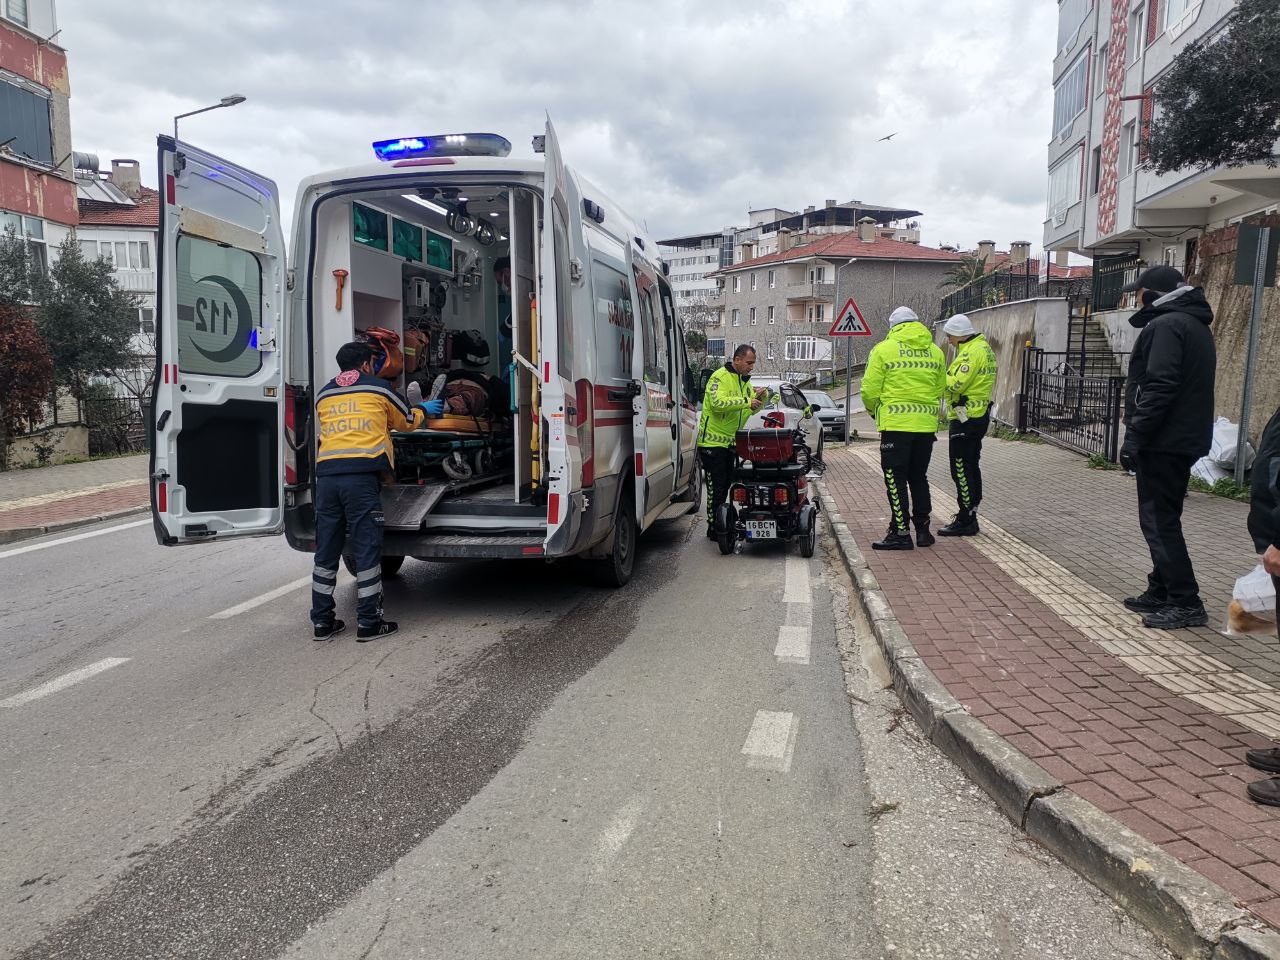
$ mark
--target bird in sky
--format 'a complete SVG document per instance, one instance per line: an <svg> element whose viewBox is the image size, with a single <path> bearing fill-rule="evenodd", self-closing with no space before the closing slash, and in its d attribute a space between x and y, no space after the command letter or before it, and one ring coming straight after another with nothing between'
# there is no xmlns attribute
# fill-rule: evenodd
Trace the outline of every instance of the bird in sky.
<svg viewBox="0 0 1280 960"><path fill-rule="evenodd" d="M892 138L897 135L897 132L890 134L881 138L877 142L882 142L891 141Z"/></svg>

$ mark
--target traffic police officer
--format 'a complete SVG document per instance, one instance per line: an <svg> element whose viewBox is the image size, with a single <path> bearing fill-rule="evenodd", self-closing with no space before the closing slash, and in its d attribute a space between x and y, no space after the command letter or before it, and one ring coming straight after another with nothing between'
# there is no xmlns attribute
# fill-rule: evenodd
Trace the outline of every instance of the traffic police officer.
<svg viewBox="0 0 1280 960"><path fill-rule="evenodd" d="M389 388L387 382L374 376L373 352L367 344L353 341L340 348L335 359L341 372L320 391L315 404L320 443L316 464L316 551L313 571L311 620L316 640L326 640L344 630L345 622L334 617L338 566L350 530L350 548L357 570L357 643L396 633L397 623L383 619L381 576L383 517L380 498L381 474L393 472L394 454L390 431L418 429L427 417L441 414L444 402L437 400L411 408Z"/></svg>
<svg viewBox="0 0 1280 960"><path fill-rule="evenodd" d="M871 350L860 389L865 410L875 417L881 440L881 459L890 509L890 524L885 538L871 545L877 550L911 550L915 544L925 548L936 542L930 531L931 499L927 473L939 423L939 409L946 381L944 356L929 332L912 309L901 305L890 314L888 336ZM908 517L915 524L916 538L914 545L908 527Z"/></svg>
<svg viewBox="0 0 1280 960"><path fill-rule="evenodd" d="M949 457L951 474L956 487L959 511L954 520L937 531L940 536L973 536L979 532L976 510L982 499L982 480L979 463L983 438L989 427L992 394L997 376L997 362L994 352L966 315L956 314L947 320L943 328L949 343L957 351L946 376L946 397L949 413Z"/></svg>
<svg viewBox="0 0 1280 960"><path fill-rule="evenodd" d="M748 382L756 361L756 352L749 344L741 344L735 350L732 359L712 373L706 388L698 431L699 456L706 475L707 537L715 539L715 511L726 499L734 465L736 433L762 404L765 390L752 388Z"/></svg>

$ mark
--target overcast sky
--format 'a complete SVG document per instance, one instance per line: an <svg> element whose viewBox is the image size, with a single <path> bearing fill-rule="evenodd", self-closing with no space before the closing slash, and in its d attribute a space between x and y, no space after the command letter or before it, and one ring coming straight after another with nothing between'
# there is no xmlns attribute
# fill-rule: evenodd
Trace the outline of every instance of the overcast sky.
<svg viewBox="0 0 1280 960"><path fill-rule="evenodd" d="M172 116L240 92L249 102L183 121L182 138L276 180L289 213L301 177L371 159L370 142L400 135L473 131L501 132L526 156L549 110L569 162L662 237L745 223L748 208L774 206L797 209L829 199L874 201L919 209L926 244L1029 240L1039 249L1044 214L1056 5L1052 0L911 0L563 2L548 0L479 0L453 5L430 0L228 0L215 4L146 0L125 4L58 0L59 41L68 49L74 146L77 150L142 160L145 182L155 184L155 134L172 128Z"/></svg>

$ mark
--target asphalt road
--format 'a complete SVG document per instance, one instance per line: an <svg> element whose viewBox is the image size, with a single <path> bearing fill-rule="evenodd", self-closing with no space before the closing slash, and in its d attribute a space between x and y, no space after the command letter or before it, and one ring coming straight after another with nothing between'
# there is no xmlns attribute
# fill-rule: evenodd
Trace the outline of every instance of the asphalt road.
<svg viewBox="0 0 1280 960"><path fill-rule="evenodd" d="M727 559L686 519L646 536L635 582L619 592L591 588L575 565L407 563L385 599L402 632L380 643L312 642L306 621L308 558L271 539L160 549L146 523L68 542L0 549L0 957L31 958L194 958L741 957L866 958L897 955L1042 956L1005 949L1014 940L1100 945L1098 953L1061 949L1043 956L1161 956L1142 931L1125 926L1110 903L1051 859L1024 868L1015 832L971 787L965 795L930 746L885 744L884 691L873 683L850 699L861 629L851 618L835 566L757 547ZM894 885L902 877L937 887L914 899ZM341 573L339 612L352 608L354 587ZM948 873L959 837L964 859L959 884ZM982 889L966 889L963 876L991 876ZM973 917L1000 917L1000 937Z"/></svg>

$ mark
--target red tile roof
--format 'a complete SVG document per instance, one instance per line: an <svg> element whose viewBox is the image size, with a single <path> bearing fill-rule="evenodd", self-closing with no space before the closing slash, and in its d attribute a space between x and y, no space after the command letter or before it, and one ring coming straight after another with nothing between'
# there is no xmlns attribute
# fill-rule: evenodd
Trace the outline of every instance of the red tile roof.
<svg viewBox="0 0 1280 960"><path fill-rule="evenodd" d="M157 191L144 187L134 206L127 206L91 200L79 200L80 225L87 226L147 227L158 230L159 219L160 196Z"/></svg>
<svg viewBox="0 0 1280 960"><path fill-rule="evenodd" d="M944 262L957 262L962 258L956 253L881 237L869 242L861 240L856 230L822 237L817 240L791 249L783 253L774 253L750 259L723 268L719 273L728 273L772 263L788 262L816 257L842 259L918 260Z"/></svg>
<svg viewBox="0 0 1280 960"><path fill-rule="evenodd" d="M1039 262L1035 260L1029 261L1030 267L1021 267L1010 262L1011 253L1007 251L995 251L988 258L987 268L989 272L1021 272L1021 269L1027 269L1038 274L1039 270ZM1074 279L1092 277L1092 265L1080 265L1064 267L1051 263L1049 267L1049 278L1054 279ZM979 254L975 251L966 251L963 255L967 257L975 257Z"/></svg>

